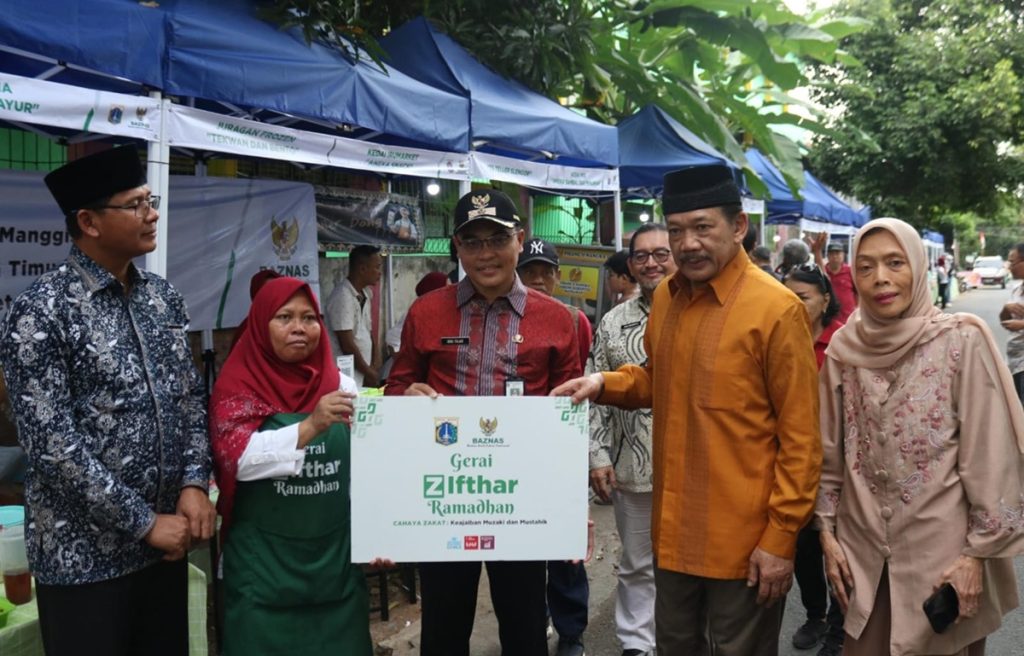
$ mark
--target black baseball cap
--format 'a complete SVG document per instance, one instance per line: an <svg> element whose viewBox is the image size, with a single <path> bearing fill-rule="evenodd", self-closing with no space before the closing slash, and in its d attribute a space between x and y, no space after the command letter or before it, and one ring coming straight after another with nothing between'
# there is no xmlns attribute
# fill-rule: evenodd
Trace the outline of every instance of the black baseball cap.
<svg viewBox="0 0 1024 656"><path fill-rule="evenodd" d="M845 245L841 243L837 242L833 242L828 244L827 248L827 252L840 251L844 252L847 250Z"/></svg>
<svg viewBox="0 0 1024 656"><path fill-rule="evenodd" d="M494 188L485 188L471 191L462 197L455 206L454 215L454 232L457 233L469 223L480 220L485 220L493 222L508 228L518 228L521 222L516 212L515 203L504 193Z"/></svg>
<svg viewBox="0 0 1024 656"><path fill-rule="evenodd" d="M517 268L521 267L532 262L543 262L558 267L559 265L559 256L554 246L550 243L540 239L534 238L529 240L524 244L523 249L519 256Z"/></svg>

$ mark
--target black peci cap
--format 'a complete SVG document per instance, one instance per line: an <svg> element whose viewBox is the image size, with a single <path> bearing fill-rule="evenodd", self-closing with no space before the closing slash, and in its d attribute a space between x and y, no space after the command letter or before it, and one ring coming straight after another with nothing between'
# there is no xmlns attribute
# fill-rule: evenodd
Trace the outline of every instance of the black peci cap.
<svg viewBox="0 0 1024 656"><path fill-rule="evenodd" d="M704 208L738 204L742 202L739 188L734 179L732 169L724 165L713 165L681 169L664 175L663 206L663 215L686 212Z"/></svg>
<svg viewBox="0 0 1024 656"><path fill-rule="evenodd" d="M137 150L132 146L124 146L103 151L72 161L48 174L44 180L64 215L87 207L91 204L120 192L138 187L146 183L146 175L139 158Z"/></svg>

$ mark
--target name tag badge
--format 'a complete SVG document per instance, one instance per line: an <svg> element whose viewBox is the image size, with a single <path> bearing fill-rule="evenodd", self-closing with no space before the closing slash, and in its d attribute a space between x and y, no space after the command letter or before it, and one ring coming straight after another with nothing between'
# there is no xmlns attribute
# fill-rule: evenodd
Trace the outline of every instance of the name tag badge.
<svg viewBox="0 0 1024 656"><path fill-rule="evenodd" d="M505 396L524 396L525 392L524 380L520 378L510 378L505 380Z"/></svg>
<svg viewBox="0 0 1024 656"><path fill-rule="evenodd" d="M621 325L621 330L624 331L640 327L642 325L642 321L638 321L630 323Z"/></svg>
<svg viewBox="0 0 1024 656"><path fill-rule="evenodd" d="M467 336L460 336L456 337L442 337L440 341L442 346L454 346L469 345L471 339Z"/></svg>

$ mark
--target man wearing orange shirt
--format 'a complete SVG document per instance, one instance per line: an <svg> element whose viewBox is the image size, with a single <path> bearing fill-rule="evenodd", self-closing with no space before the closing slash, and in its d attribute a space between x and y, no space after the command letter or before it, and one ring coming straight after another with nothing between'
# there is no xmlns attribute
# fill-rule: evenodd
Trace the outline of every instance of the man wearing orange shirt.
<svg viewBox="0 0 1024 656"><path fill-rule="evenodd" d="M644 340L649 359L645 366L630 365L570 381L551 392L626 408L653 407L654 485L652 524L657 594L655 609L656 639L659 656L685 656L704 653L705 634L714 643L716 656L776 656L783 598L791 585L797 532L811 516L819 477L821 456L816 369L807 315L797 297L750 261L740 246L748 227L739 192L727 166L682 169L665 175L663 207L677 273L656 288Z"/></svg>

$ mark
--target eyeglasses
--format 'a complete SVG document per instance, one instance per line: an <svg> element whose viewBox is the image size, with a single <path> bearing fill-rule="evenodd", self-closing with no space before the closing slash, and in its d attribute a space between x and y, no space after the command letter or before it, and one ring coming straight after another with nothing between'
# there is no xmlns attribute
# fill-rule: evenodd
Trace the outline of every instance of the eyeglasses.
<svg viewBox="0 0 1024 656"><path fill-rule="evenodd" d="M635 263L639 265L645 265L652 256L656 263L662 264L668 261L671 256L671 251L668 249L657 249L653 251L636 251L630 255L630 259Z"/></svg>
<svg viewBox="0 0 1024 656"><path fill-rule="evenodd" d="M142 219L149 215L150 208L159 210L161 196L153 195L146 199L143 199L131 204L123 205L105 205L95 206L87 209L116 209L128 211L132 211L137 219Z"/></svg>
<svg viewBox="0 0 1024 656"><path fill-rule="evenodd" d="M514 233L506 231L500 232L483 239L475 238L457 238L457 243L459 247L470 253L480 253L485 247L490 250L499 250L507 246L514 237Z"/></svg>

